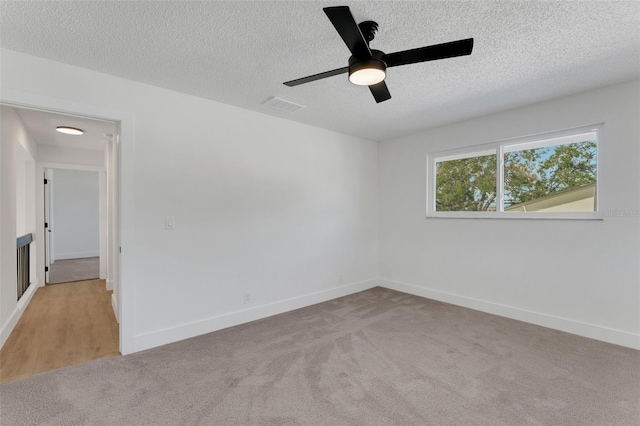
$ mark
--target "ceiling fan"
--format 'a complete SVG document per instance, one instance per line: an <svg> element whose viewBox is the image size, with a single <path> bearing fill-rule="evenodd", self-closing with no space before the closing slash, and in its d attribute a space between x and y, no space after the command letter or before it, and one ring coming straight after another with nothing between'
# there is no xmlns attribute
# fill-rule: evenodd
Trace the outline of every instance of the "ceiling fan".
<svg viewBox="0 0 640 426"><path fill-rule="evenodd" d="M473 38L466 39L387 54L378 50L370 49L369 44L374 38L379 26L375 21L366 21L356 24L348 6L339 6L322 8L351 52L347 67L336 69L283 83L291 87L348 72L350 81L354 84L368 86L377 103L389 100L391 96L384 80L386 76L386 69L390 67L467 55L471 54L473 47Z"/></svg>

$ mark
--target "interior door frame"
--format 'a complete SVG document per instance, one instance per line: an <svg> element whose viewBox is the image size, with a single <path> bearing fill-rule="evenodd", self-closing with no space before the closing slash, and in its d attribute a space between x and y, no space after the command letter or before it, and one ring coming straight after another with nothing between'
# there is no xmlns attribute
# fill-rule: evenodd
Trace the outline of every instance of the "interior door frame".
<svg viewBox="0 0 640 426"><path fill-rule="evenodd" d="M45 284L49 282L49 273L51 265L51 254L52 240L51 236L55 223L52 222L51 207L54 202L51 197L51 192L55 181L47 171L54 170L72 170L94 172L98 173L99 187L99 241L100 263L100 279L107 279L107 290L111 290L114 288L109 288L113 278L106 275L103 276L107 269L105 265L115 260L110 258L114 255L114 250L108 250L108 243L109 235L112 231L108 219L108 201L109 195L106 190L106 168L102 166L93 166L62 163L40 162L36 163L37 174L42 175L49 182L45 185L43 180L44 222L49 226L44 228L45 259ZM117 310L114 306L114 312L117 318L119 316Z"/></svg>
<svg viewBox="0 0 640 426"><path fill-rule="evenodd" d="M112 172L117 180L113 188L115 209L113 213L113 229L115 244L114 251L115 253L114 296L112 300L119 324L120 352L125 355L136 351L135 317L136 272L135 267L135 240L134 179L135 171L134 154L135 134L133 113L102 106L43 95L3 87L0 93L0 104L11 107L26 108L93 119L112 121L118 124L118 132L112 143L116 160ZM44 206L36 206L37 241L44 241ZM44 285L44 255L36 256L38 281L40 285ZM36 185L36 203L43 203L43 185ZM36 177L41 175L38 171Z"/></svg>
<svg viewBox="0 0 640 426"><path fill-rule="evenodd" d="M36 175L41 175L44 183L43 194L44 210L43 208L45 226L44 233L44 257L45 265L44 282L46 285L49 281L49 272L51 264L51 229L52 225L50 212L51 208L50 204L51 200L50 196L51 192L52 182L48 174L47 169L43 170L42 174L38 173L38 169L36 169Z"/></svg>

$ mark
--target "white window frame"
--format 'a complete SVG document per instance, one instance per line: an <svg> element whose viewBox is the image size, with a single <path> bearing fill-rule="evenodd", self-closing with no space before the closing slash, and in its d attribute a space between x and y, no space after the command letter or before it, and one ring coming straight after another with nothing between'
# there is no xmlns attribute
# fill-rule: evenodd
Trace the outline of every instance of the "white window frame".
<svg viewBox="0 0 640 426"><path fill-rule="evenodd" d="M600 203L601 147L604 142L604 123L594 125L584 126L558 131L549 132L498 141L491 143L432 153L427 154L427 173L426 179L427 197L426 218L509 219L561 219L602 220L604 216ZM523 150L578 142L582 136L591 133L596 133L596 188L595 211L591 212L504 212L504 153ZM492 155L494 152L497 156L497 184L496 211L462 211L458 212L444 211L436 211L435 207L436 185L436 163L444 161L487 155Z"/></svg>

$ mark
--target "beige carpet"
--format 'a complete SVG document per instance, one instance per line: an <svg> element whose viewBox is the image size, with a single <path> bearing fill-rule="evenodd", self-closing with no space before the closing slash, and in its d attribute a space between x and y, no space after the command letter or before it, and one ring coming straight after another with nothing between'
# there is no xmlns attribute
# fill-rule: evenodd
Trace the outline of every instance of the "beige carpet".
<svg viewBox="0 0 640 426"><path fill-rule="evenodd" d="M47 373L0 386L2 425L36 424L157 425L589 425L637 425L640 418L640 352L568 334L380 288L375 288L358 294L128 356L107 358Z"/></svg>
<svg viewBox="0 0 640 426"><path fill-rule="evenodd" d="M90 257L88 258L57 260L49 266L49 280L46 284L55 284L82 280L99 279L99 257Z"/></svg>

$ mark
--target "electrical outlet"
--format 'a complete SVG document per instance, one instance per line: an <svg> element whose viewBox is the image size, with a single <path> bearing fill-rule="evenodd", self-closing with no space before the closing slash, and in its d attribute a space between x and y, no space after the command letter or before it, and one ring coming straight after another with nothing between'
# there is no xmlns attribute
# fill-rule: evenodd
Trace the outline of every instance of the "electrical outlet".
<svg viewBox="0 0 640 426"><path fill-rule="evenodd" d="M246 304L251 303L251 292L249 291L245 291L243 294L244 299L244 303Z"/></svg>
<svg viewBox="0 0 640 426"><path fill-rule="evenodd" d="M175 228L175 217L173 216L166 216L165 219L165 229L170 230L176 229Z"/></svg>

